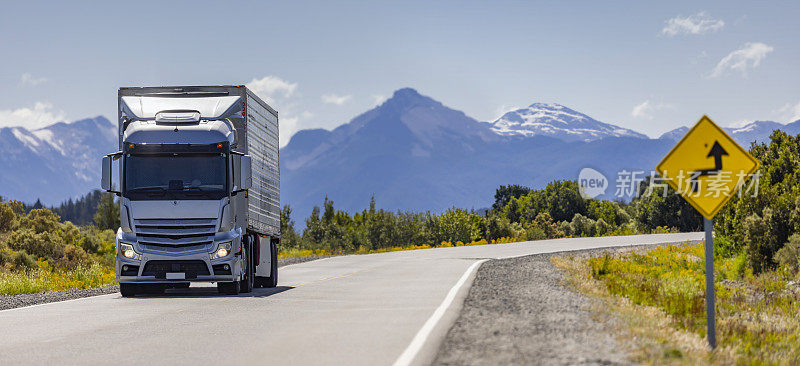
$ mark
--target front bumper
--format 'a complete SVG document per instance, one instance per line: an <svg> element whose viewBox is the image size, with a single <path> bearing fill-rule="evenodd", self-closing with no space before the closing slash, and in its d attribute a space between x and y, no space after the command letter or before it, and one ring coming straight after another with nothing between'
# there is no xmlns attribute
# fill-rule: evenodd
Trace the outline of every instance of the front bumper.
<svg viewBox="0 0 800 366"><path fill-rule="evenodd" d="M117 279L120 283L159 283L182 282L225 282L238 281L241 270L241 264L240 257L231 254L229 258L211 261L207 255L163 256L148 254L143 254L141 260L133 260L117 257L115 268ZM226 265L229 270L224 270Z"/></svg>
<svg viewBox="0 0 800 366"><path fill-rule="evenodd" d="M140 258L136 259L127 258L118 254L115 259L115 271L118 282L123 283L165 283L198 282L228 282L240 280L242 264L239 248L239 235L223 237L219 242L232 241L234 249L225 258L211 259L207 250L184 253L165 253L144 251L129 234L118 233L117 244L121 241L133 245ZM212 247L216 248L217 240Z"/></svg>

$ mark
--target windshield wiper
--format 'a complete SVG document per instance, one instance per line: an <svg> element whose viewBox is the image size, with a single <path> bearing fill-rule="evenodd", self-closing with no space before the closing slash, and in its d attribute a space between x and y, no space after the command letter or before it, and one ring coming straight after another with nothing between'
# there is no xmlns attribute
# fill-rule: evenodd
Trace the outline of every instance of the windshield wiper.
<svg viewBox="0 0 800 366"><path fill-rule="evenodd" d="M167 192L167 191L164 187L158 186L142 186L144 187L139 187L133 188L128 190L128 192L149 192L148 196L153 196L152 192L153 193L160 193L159 196L164 196Z"/></svg>
<svg viewBox="0 0 800 366"><path fill-rule="evenodd" d="M200 196L200 195L208 197L210 197L209 192L199 187L195 186L192 186L188 187L183 187L183 191L190 190L195 190L201 193L194 196ZM188 195L192 195L187 192L186 194Z"/></svg>

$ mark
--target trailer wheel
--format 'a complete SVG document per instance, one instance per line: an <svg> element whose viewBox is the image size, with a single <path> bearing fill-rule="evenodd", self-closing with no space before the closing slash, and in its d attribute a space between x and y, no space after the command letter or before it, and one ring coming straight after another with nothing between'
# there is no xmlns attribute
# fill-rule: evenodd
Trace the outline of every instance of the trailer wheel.
<svg viewBox="0 0 800 366"><path fill-rule="evenodd" d="M120 292L122 297L133 297L138 293L138 289L136 284L130 283L120 283Z"/></svg>
<svg viewBox="0 0 800 366"><path fill-rule="evenodd" d="M252 292L254 285L254 276L255 278L254 268L255 264L254 259L254 245L252 237L248 236L246 242L244 250L245 252L245 260L242 262L245 266L245 272L244 277L241 281L240 287L242 293L248 293Z"/></svg>
<svg viewBox="0 0 800 366"><path fill-rule="evenodd" d="M270 247L271 265L270 276L263 279L262 286L264 287L273 288L277 286L278 274L277 244L277 241L273 240L270 240Z"/></svg>

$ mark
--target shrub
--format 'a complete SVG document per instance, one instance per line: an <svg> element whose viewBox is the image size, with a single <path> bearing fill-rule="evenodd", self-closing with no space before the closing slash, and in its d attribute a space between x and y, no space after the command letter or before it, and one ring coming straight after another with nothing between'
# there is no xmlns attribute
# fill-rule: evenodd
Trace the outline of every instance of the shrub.
<svg viewBox="0 0 800 366"><path fill-rule="evenodd" d="M13 253L10 258L10 262L14 264L16 268L23 269L28 269L36 267L36 261L33 256L30 255L23 250Z"/></svg>
<svg viewBox="0 0 800 366"><path fill-rule="evenodd" d="M34 230L25 228L13 231L5 241L5 245L10 248L17 251L24 251L36 257L40 257L57 260L64 256L64 244L59 236L49 232L37 232Z"/></svg>
<svg viewBox="0 0 800 366"><path fill-rule="evenodd" d="M528 224L525 228L525 240L543 240L548 238L544 230L540 227L534 224Z"/></svg>
<svg viewBox="0 0 800 366"><path fill-rule="evenodd" d="M595 223L595 229L596 235L601 236L603 236L609 234L612 228L611 227L604 219L600 218Z"/></svg>
<svg viewBox="0 0 800 366"><path fill-rule="evenodd" d="M650 180L646 179L640 185L639 194L630 205L633 207L633 216L638 225L638 229L643 232L651 232L657 227L661 226L668 227L675 227L684 232L693 231L700 231L703 227L703 218L684 198L677 194L671 187L667 187L666 196L663 187L649 187Z"/></svg>
<svg viewBox="0 0 800 366"><path fill-rule="evenodd" d="M774 259L780 266L787 269L796 275L800 269L800 234L793 234L789 239L789 240L781 249L776 252Z"/></svg>
<svg viewBox="0 0 800 366"><path fill-rule="evenodd" d="M512 226L511 222L505 217L499 215L491 214L482 220L482 231L484 231L486 235L486 239L490 241L505 237L515 237L517 233Z"/></svg>
<svg viewBox="0 0 800 366"><path fill-rule="evenodd" d="M570 225L572 234L574 236L582 236L589 237L595 235L595 224L594 220L580 214L575 214L572 221Z"/></svg>
<svg viewBox="0 0 800 366"><path fill-rule="evenodd" d="M36 262L35 259L24 251L12 251L8 248L0 248L0 266L17 269L21 269L32 268L36 266Z"/></svg>
<svg viewBox="0 0 800 366"><path fill-rule="evenodd" d="M546 239L559 238L565 236L564 231L560 228L559 224L555 223L549 213L545 212L537 215L534 221L534 225L541 229Z"/></svg>
<svg viewBox="0 0 800 366"><path fill-rule="evenodd" d="M480 239L481 233L480 229L481 217L473 212L458 208L452 208L430 220L429 225L430 231L436 244L440 243L444 241L455 242L461 241L467 243Z"/></svg>
<svg viewBox="0 0 800 366"><path fill-rule="evenodd" d="M776 236L772 235L770 226L774 223L772 210L765 207L762 217L754 214L747 217L744 221L744 239L749 262L754 272L759 273L774 268L775 264L773 258L783 242L778 243Z"/></svg>
<svg viewBox="0 0 800 366"><path fill-rule="evenodd" d="M560 231L563 232L564 236L573 236L572 227L571 223L567 221L561 221L558 225Z"/></svg>
<svg viewBox="0 0 800 366"><path fill-rule="evenodd" d="M733 269L738 279L742 279L746 278L751 273L749 265L748 267L747 253L742 250L733 260Z"/></svg>
<svg viewBox="0 0 800 366"><path fill-rule="evenodd" d="M750 152L761 164L757 185L752 180L745 186L741 195L734 195L730 201L715 218L715 231L730 238L736 250L745 250L752 270L756 274L775 268L775 255L794 233L800 232L800 171L797 167L800 160L800 136L793 136L781 131L777 130L771 134L769 143L755 144L751 145Z"/></svg>
<svg viewBox="0 0 800 366"><path fill-rule="evenodd" d="M6 203L0 202L0 232L5 232L13 229L16 222L16 217L15 213L13 209L10 205Z"/></svg>
<svg viewBox="0 0 800 366"><path fill-rule="evenodd" d="M40 209L33 209L26 215L21 217L19 224L19 227L32 230L36 233L51 233L56 232L60 225L59 216L53 212L47 209L42 208Z"/></svg>
<svg viewBox="0 0 800 366"><path fill-rule="evenodd" d="M89 259L89 255L80 247L73 245L67 245L64 250L64 255L60 263L59 262L60 266L65 268L72 269L76 268L81 265L88 263Z"/></svg>
<svg viewBox="0 0 800 366"><path fill-rule="evenodd" d="M82 237L83 240L79 241L81 246L86 252L97 253L102 250L102 241L97 236L93 235L87 235Z"/></svg>

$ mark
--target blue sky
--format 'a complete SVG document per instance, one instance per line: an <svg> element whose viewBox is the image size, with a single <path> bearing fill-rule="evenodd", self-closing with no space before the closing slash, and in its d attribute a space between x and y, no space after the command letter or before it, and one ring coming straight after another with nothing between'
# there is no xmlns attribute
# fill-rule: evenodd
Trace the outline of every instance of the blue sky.
<svg viewBox="0 0 800 366"><path fill-rule="evenodd" d="M537 102L559 102L602 121L641 131L653 137L676 127L693 123L704 113L722 125L737 125L750 120L774 120L785 123L800 118L800 24L800 2L692 1L650 2L639 1L611 2L405 1L397 4L372 1L205 2L201 1L67 2L52 4L3 0L0 27L0 127L13 125L42 126L61 119L73 120L100 114L114 118L117 86L249 83L282 113L282 143L299 128L333 128L374 106L398 88L409 86L479 120L495 120L503 111Z"/></svg>

